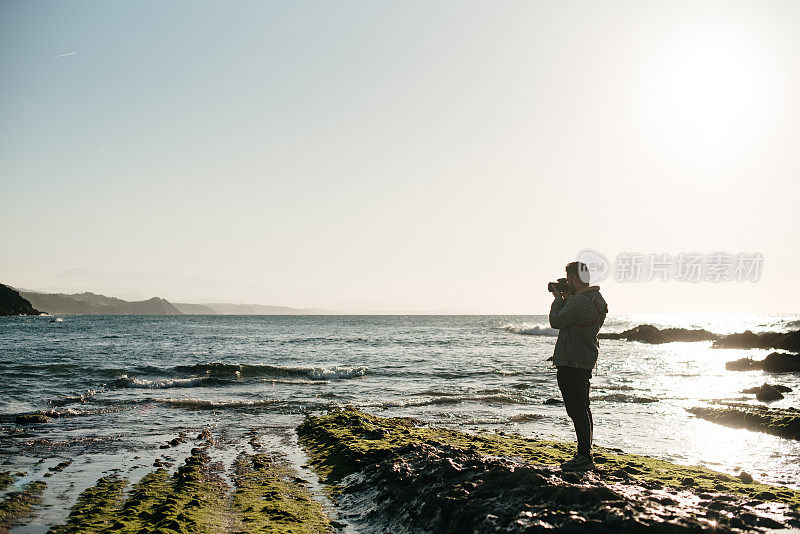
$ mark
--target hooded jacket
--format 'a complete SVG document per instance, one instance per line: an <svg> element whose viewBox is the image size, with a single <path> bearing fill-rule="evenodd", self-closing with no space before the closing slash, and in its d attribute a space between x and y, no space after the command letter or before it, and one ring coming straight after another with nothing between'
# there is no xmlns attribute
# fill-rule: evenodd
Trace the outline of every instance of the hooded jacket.
<svg viewBox="0 0 800 534"><path fill-rule="evenodd" d="M603 324L608 310L606 302L600 293L598 286L588 286L566 299L556 298L552 304L549 316L549 320L551 327L559 330L553 357L553 365L558 366L566 366L592 370L598 357L599 343L597 337L599 330Z"/></svg>

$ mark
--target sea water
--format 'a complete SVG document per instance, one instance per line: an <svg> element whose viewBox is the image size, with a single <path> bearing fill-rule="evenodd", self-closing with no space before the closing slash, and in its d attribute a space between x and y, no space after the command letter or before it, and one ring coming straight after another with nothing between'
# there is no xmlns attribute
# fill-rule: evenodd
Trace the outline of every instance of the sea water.
<svg viewBox="0 0 800 534"><path fill-rule="evenodd" d="M48 489L37 522L43 526L64 518L78 493L104 474L116 472L134 480L152 468L150 462L169 438L207 428L233 442L256 428L272 447L303 464L293 429L306 416L349 405L383 416L408 416L470 432L485 430L518 433L524 436L574 440L574 431L562 405L545 403L560 398L550 358L557 334L540 316L67 316L59 323L48 317L0 317L0 470L29 473L16 485L48 475ZM734 474L744 469L760 481L800 487L800 442L718 425L693 417L685 408L727 401L758 404L754 397L740 392L768 381L793 388L775 407L800 406L800 375L725 371L725 362L744 357L762 358L769 350L711 349L711 342L645 344L601 339L599 364L590 383L595 444L687 464L698 464ZM799 316L682 316L609 317L602 331L620 331L642 323L707 329L718 334L739 331L787 331L800 327ZM47 423L27 426L14 425L15 416L38 412L59 416ZM60 472L53 467L62 462L72 462Z"/></svg>

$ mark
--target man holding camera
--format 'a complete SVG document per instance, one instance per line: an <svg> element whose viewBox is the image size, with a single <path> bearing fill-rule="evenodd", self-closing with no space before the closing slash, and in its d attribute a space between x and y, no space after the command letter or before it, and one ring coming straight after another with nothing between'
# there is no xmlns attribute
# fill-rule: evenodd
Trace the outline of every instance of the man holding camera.
<svg viewBox="0 0 800 534"><path fill-rule="evenodd" d="M550 326L559 330L552 363L557 367L557 380L567 412L574 424L578 443L577 452L574 458L561 464L563 470L586 470L594 468L591 450L593 424L589 401L589 383L592 371L597 362L599 345L597 335L609 309L597 286L589 286L589 271L584 263L575 261L566 265L566 279L561 279L557 282L548 284L548 290L555 296L549 315Z"/></svg>

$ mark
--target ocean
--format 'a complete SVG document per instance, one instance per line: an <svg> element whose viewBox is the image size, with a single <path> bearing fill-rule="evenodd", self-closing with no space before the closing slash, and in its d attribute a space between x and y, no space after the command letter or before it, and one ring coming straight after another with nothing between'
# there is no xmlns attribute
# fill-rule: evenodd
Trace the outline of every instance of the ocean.
<svg viewBox="0 0 800 534"><path fill-rule="evenodd" d="M0 317L0 471L28 473L6 492L31 480L48 480L43 504L32 522L16 531L38 532L64 519L78 494L103 474L118 473L134 481L152 468L154 458L175 461L190 443L166 449L165 444L182 433L189 435L208 429L222 437L217 457L229 463L250 431L255 428L269 448L288 458L311 479L293 430L306 414L352 405L381 416L409 416L471 432L485 430L574 441L574 432L562 405L545 403L560 398L550 358L557 332L549 328L546 316L65 316L53 322L51 317ZM723 401L758 403L740 391L769 382L793 388L774 407L800 406L800 375L725 371L725 362L748 356L762 358L768 350L711 349L711 342L649 344L601 339L599 363L590 385L596 444L685 464L698 464L734 474L743 469L762 482L800 487L800 442L715 424L693 417L685 408ZM640 324L702 328L718 333L797 330L800 316L641 316L609 317L602 331L615 332ZM15 425L16 416L39 412L57 416L47 423L25 426Z"/></svg>

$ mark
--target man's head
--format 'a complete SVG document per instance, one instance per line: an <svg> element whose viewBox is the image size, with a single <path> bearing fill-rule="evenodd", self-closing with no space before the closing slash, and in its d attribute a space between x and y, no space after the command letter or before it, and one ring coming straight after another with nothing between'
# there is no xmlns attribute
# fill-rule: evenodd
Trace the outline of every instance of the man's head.
<svg viewBox="0 0 800 534"><path fill-rule="evenodd" d="M574 295L580 289L588 286L590 278L589 271L587 265L578 261L568 263L565 267L567 284L570 292Z"/></svg>

